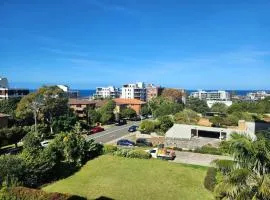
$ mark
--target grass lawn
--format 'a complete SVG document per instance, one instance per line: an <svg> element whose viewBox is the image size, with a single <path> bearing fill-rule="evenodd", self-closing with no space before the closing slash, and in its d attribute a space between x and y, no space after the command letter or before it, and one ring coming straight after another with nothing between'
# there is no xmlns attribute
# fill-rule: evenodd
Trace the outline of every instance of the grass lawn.
<svg viewBox="0 0 270 200"><path fill-rule="evenodd" d="M204 188L203 183L207 168L195 166L179 164L153 159L149 160L133 159L123 158L109 155L105 155L88 162L79 172L78 172L72 176L54 183L43 188L43 190L50 192L58 192L74 194L86 197L89 199L95 199L101 197L101 196L117 200L122 199L135 200L148 199L163 200L167 199L196 200L204 200L213 199L212 195Z"/></svg>

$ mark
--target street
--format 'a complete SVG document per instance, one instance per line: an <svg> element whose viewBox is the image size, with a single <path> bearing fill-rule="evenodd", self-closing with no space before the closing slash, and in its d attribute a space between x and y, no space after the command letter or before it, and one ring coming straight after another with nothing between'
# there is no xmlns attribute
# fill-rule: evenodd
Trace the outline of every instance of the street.
<svg viewBox="0 0 270 200"><path fill-rule="evenodd" d="M87 140L93 139L97 142L106 143L122 137L128 134L129 134L128 129L130 126L135 125L139 126L140 122L141 121L134 121L130 122L127 122L127 124L122 126L115 126L106 130L102 132L97 133L87 136Z"/></svg>

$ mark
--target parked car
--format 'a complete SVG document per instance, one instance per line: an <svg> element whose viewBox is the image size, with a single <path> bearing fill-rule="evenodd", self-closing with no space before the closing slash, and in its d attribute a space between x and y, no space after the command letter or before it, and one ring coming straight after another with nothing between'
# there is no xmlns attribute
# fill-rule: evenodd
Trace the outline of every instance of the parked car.
<svg viewBox="0 0 270 200"><path fill-rule="evenodd" d="M144 138L138 138L136 141L136 146L148 146L152 147L153 146L152 142L151 142Z"/></svg>
<svg viewBox="0 0 270 200"><path fill-rule="evenodd" d="M150 153L153 158L156 158L164 160L174 160L176 156L174 151L173 150L169 150L165 148L154 148L150 150L144 150L149 153Z"/></svg>
<svg viewBox="0 0 270 200"><path fill-rule="evenodd" d="M131 118L128 120L133 121L140 121L142 119L138 116Z"/></svg>
<svg viewBox="0 0 270 200"><path fill-rule="evenodd" d="M8 149L6 152L6 154L11 155L15 155L19 153L20 151L21 153L22 148L10 148L12 149Z"/></svg>
<svg viewBox="0 0 270 200"><path fill-rule="evenodd" d="M134 125L133 125L129 127L128 132L135 132L137 130L138 126Z"/></svg>
<svg viewBox="0 0 270 200"><path fill-rule="evenodd" d="M124 146L135 146L135 143L129 140L125 139L121 139L117 141L117 145Z"/></svg>
<svg viewBox="0 0 270 200"><path fill-rule="evenodd" d="M90 134L93 134L104 131L105 129L99 126L95 127L90 130Z"/></svg>
<svg viewBox="0 0 270 200"><path fill-rule="evenodd" d="M49 145L50 141L49 140L45 140L41 142L41 146L43 147L47 147Z"/></svg>
<svg viewBox="0 0 270 200"><path fill-rule="evenodd" d="M119 126L127 124L127 121L125 119L121 119L115 122L116 127L117 126Z"/></svg>

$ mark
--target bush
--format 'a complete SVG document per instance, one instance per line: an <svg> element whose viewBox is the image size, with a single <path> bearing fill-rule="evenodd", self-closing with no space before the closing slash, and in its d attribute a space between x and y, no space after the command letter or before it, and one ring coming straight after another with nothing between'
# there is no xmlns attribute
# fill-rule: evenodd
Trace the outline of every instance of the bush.
<svg viewBox="0 0 270 200"><path fill-rule="evenodd" d="M183 149L179 147L173 147L172 149L176 151L182 151Z"/></svg>
<svg viewBox="0 0 270 200"><path fill-rule="evenodd" d="M194 152L196 153L209 154L218 155L222 155L222 153L220 149L215 147L213 147L210 145L205 145L200 148L195 149Z"/></svg>
<svg viewBox="0 0 270 200"><path fill-rule="evenodd" d="M211 167L209 167L207 171L207 173L204 180L204 187L210 191L212 191L213 193L216 183L216 178L217 170L215 168Z"/></svg>
<svg viewBox="0 0 270 200"><path fill-rule="evenodd" d="M134 158L145 159L149 159L151 158L151 154L149 154L149 153L142 150L141 150L135 149L137 150L132 150L127 153L127 157L130 158Z"/></svg>
<svg viewBox="0 0 270 200"><path fill-rule="evenodd" d="M119 149L112 154L114 155L122 157L127 157L128 152L132 150L129 149Z"/></svg>
<svg viewBox="0 0 270 200"><path fill-rule="evenodd" d="M48 193L44 191L35 189L32 189L24 187L13 187L15 188L7 189L6 191L1 197L1 199L6 200L30 200L86 200L86 198L74 195L64 194L53 192L55 193Z"/></svg>
<svg viewBox="0 0 270 200"><path fill-rule="evenodd" d="M103 147L103 154L115 153L113 152L117 151L117 147L113 145L105 144Z"/></svg>
<svg viewBox="0 0 270 200"><path fill-rule="evenodd" d="M149 134L155 130L155 122L150 120L146 120L142 122L140 126L140 130L144 133L148 133Z"/></svg>

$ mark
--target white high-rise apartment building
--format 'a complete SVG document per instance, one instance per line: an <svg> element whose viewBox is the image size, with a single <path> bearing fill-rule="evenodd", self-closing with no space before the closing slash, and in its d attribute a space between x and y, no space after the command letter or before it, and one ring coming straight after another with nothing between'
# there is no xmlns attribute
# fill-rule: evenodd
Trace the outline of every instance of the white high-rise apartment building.
<svg viewBox="0 0 270 200"><path fill-rule="evenodd" d="M108 86L110 87L97 87L96 90L96 94L95 92L94 97L99 98L118 98L120 96L120 92L119 89L113 86Z"/></svg>
<svg viewBox="0 0 270 200"><path fill-rule="evenodd" d="M22 97L28 94L29 94L29 90L27 89L11 88L9 88L9 85L8 80L9 79L5 78L0 77L0 100L4 99L15 98Z"/></svg>
<svg viewBox="0 0 270 200"><path fill-rule="evenodd" d="M231 106L232 104L231 98L229 93L225 91L211 91L209 92L200 90L196 92L192 92L189 97L198 98L206 101L209 108L210 106L210 108L216 103L222 103L228 106Z"/></svg>
<svg viewBox="0 0 270 200"><path fill-rule="evenodd" d="M202 100L214 100L227 101L231 99L229 93L225 91L212 91L208 92L206 91L200 90L196 92L192 92L190 95L191 97L198 98Z"/></svg>
<svg viewBox="0 0 270 200"><path fill-rule="evenodd" d="M131 84L126 84L122 86L121 98L128 99L137 99L142 101L146 101L146 88L144 83L142 82L137 82L139 83Z"/></svg>

